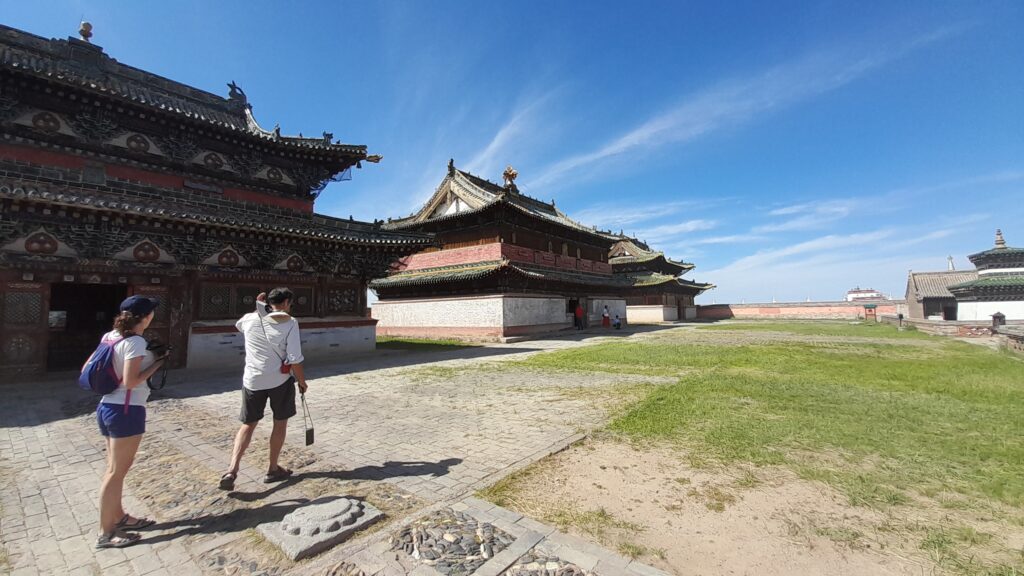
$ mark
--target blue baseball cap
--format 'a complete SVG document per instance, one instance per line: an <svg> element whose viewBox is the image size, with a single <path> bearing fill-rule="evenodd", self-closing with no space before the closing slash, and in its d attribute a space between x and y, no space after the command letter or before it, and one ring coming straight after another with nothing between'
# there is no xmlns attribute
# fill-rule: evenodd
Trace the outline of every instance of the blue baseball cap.
<svg viewBox="0 0 1024 576"><path fill-rule="evenodd" d="M144 317L157 308L159 304L158 300L138 295L134 295L125 299L120 306L120 310L129 312L135 316Z"/></svg>

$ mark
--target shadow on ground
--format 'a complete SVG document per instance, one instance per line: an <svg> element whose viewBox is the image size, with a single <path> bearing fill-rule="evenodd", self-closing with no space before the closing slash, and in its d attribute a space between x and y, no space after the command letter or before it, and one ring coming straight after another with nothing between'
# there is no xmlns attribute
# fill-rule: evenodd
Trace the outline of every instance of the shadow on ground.
<svg viewBox="0 0 1024 576"><path fill-rule="evenodd" d="M448 474L451 467L463 463L461 458L449 458L438 462L414 461L410 462L392 461L385 462L380 466L365 466L349 470L303 472L290 477L285 481L277 483L266 489L258 492L250 492L232 491L227 495L231 498L246 502L252 502L265 499L280 490L287 488L304 480L322 479L345 480L371 480L378 481L396 477L411 476L423 476L440 477Z"/></svg>

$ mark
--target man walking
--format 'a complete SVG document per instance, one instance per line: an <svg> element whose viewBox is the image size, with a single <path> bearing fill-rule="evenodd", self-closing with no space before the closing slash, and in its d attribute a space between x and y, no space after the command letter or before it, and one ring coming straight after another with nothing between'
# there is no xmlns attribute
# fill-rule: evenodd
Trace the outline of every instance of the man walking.
<svg viewBox="0 0 1024 576"><path fill-rule="evenodd" d="M300 392L305 393L307 386L304 374L298 322L290 314L293 295L288 288L276 288L268 295L261 293L257 298L256 311L245 315L236 323L236 327L244 336L246 354L242 393L241 426L236 435L229 469L220 479L219 488L233 491L242 457L249 445L259 420L263 418L268 399L273 413L273 427L270 439L269 469L263 481L269 483L283 481L293 472L279 465L279 458L286 436L288 419L296 414L295 399L296 381Z"/></svg>

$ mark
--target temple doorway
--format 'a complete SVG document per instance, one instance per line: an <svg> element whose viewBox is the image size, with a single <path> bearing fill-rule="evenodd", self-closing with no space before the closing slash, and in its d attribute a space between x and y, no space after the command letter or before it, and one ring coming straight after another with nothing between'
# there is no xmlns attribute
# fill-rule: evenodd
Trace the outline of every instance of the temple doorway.
<svg viewBox="0 0 1024 576"><path fill-rule="evenodd" d="M127 297L128 287L123 285L62 283L51 285L48 324L49 331L47 363L47 371L78 369L95 349L101 336L110 330L120 304Z"/></svg>

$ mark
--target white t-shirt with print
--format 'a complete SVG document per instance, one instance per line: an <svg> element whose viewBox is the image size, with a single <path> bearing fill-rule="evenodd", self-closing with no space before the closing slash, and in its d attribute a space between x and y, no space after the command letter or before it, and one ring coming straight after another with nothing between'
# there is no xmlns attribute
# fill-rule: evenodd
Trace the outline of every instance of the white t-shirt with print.
<svg viewBox="0 0 1024 576"><path fill-rule="evenodd" d="M282 359L287 359L289 364L300 364L303 360L299 327L297 320L284 313L272 313L263 317L261 326L261 316L256 312L245 314L236 324L236 328L243 333L245 342L245 365L242 385L250 390L267 390L278 387L291 376L280 372Z"/></svg>
<svg viewBox="0 0 1024 576"><path fill-rule="evenodd" d="M141 336L135 335L126 338L114 346L113 362L115 371L121 382L116 390L102 397L101 403L123 405L128 391L123 382L124 361L142 356L140 372L146 370L156 362L155 354L147 350L147 341ZM131 390L129 405L144 406L150 394L150 389L147 383L143 382ZM101 340L116 340L123 337L118 331L111 331L104 335Z"/></svg>

